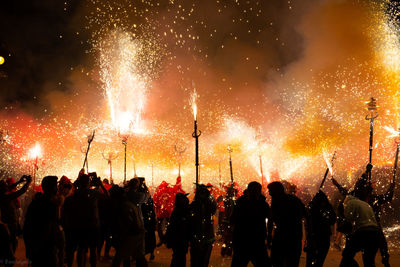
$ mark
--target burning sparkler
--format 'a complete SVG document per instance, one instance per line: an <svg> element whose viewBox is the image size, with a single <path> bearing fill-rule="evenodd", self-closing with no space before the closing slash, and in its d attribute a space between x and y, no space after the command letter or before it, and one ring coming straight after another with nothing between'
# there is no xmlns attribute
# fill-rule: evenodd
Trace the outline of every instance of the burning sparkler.
<svg viewBox="0 0 400 267"><path fill-rule="evenodd" d="M319 189L321 189L323 186L327 177L328 173L330 172L330 173L333 178L333 163L336 158L336 150L332 156L331 160L329 162L328 156L326 152L323 153L323 156L325 160L327 166L326 173L325 171L324 177L320 185Z"/></svg>
<svg viewBox="0 0 400 267"><path fill-rule="evenodd" d="M195 157L196 175L196 187L198 186L199 182L199 147L198 140L201 135L201 131L197 129L197 103L196 103L198 96L195 89L192 95L191 96L191 102L192 110L194 117L194 131L192 135L193 138L195 138Z"/></svg>
<svg viewBox="0 0 400 267"><path fill-rule="evenodd" d="M35 187L36 183L36 174L38 170L38 161L42 156L42 151L41 147L39 143L37 143L29 150L28 154L28 158L30 158L32 162L33 170L33 184Z"/></svg>
<svg viewBox="0 0 400 267"><path fill-rule="evenodd" d="M377 103L375 98L371 97L370 101L367 104L367 108L370 113L369 115L366 115L365 119L370 121L370 131L369 150L369 164L372 164L372 160L373 142L373 128L374 120L378 117L377 108ZM369 181L371 181L371 172L369 172L368 175Z"/></svg>

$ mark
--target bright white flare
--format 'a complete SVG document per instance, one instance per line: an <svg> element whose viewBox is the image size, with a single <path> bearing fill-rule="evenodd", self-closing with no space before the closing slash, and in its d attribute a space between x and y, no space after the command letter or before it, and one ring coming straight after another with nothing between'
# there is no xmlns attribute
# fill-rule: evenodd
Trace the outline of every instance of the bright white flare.
<svg viewBox="0 0 400 267"><path fill-rule="evenodd" d="M34 159L39 158L42 156L42 152L41 147L39 143L36 143L35 146L30 149L28 155L30 159Z"/></svg>
<svg viewBox="0 0 400 267"><path fill-rule="evenodd" d="M192 107L192 111L194 116L194 119L197 120L197 101L198 95L195 88L194 89L194 90L192 94L191 93L190 103Z"/></svg>
<svg viewBox="0 0 400 267"><path fill-rule="evenodd" d="M140 133L144 131L142 116L146 102L147 94L147 88L149 80L140 70L138 65L140 62L139 57L139 53L142 48L140 42L136 40L130 35L124 32L113 32L110 36L101 43L100 56L100 73L110 110L113 127L121 134Z"/></svg>
<svg viewBox="0 0 400 267"><path fill-rule="evenodd" d="M330 171L331 176L333 176L333 172L332 159L331 159L329 154L325 151L323 151L323 157L325 161L328 168L329 168L329 173Z"/></svg>

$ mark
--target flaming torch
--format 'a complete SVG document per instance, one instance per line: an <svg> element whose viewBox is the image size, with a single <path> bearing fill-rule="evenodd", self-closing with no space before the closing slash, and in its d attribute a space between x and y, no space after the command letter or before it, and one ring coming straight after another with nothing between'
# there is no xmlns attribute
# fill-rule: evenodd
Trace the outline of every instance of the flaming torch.
<svg viewBox="0 0 400 267"><path fill-rule="evenodd" d="M329 161L327 154L328 153L324 153L323 155L327 165L326 173L325 171L324 177L320 185L319 189L323 189L322 188L326 180L328 174L330 171L332 178L333 176L333 163L336 158L336 150L332 156L331 161Z"/></svg>
<svg viewBox="0 0 400 267"><path fill-rule="evenodd" d="M373 163L372 162L373 141L373 128L374 120L378 117L377 108L377 103L375 98L371 97L370 101L367 104L367 108L370 113L369 115L366 115L365 119L370 121L370 131L369 150L369 164ZM371 181L371 171L370 173L369 171L368 176L369 181Z"/></svg>
<svg viewBox="0 0 400 267"><path fill-rule="evenodd" d="M233 150L229 144L227 149L229 153L229 157L230 171L230 175L231 181L233 184L234 179L233 178L233 172L232 161L231 154L233 151Z"/></svg>
<svg viewBox="0 0 400 267"><path fill-rule="evenodd" d="M197 122L197 105L196 101L198 97L198 96L195 89L193 93L191 96L191 101L192 109L194 117L194 131L192 135L193 138L195 138L195 157L196 177L196 189L199 183L199 145L198 140L201 135L201 131L199 129L198 131Z"/></svg>
<svg viewBox="0 0 400 267"><path fill-rule="evenodd" d="M41 147L39 143L36 143L34 147L32 147L29 151L29 157L32 161L33 169L33 184L35 187L36 183L36 175L38 168L38 161L41 156L42 156L42 152Z"/></svg>
<svg viewBox="0 0 400 267"><path fill-rule="evenodd" d="M181 166L182 154L186 151L186 147L184 145L180 146L177 144L176 143L174 147L176 154L177 152L178 158L178 176L181 177Z"/></svg>
<svg viewBox="0 0 400 267"><path fill-rule="evenodd" d="M106 155L103 150L102 155L105 160L107 160L108 166L109 164L110 172L110 183L113 184L112 171L112 161L116 159L118 156L115 152L111 151L109 151Z"/></svg>
<svg viewBox="0 0 400 267"><path fill-rule="evenodd" d="M89 135L88 134L87 140L88 144L85 155L85 159L84 160L82 169L84 169L86 164L86 169L87 173L89 173L88 166L88 155L92 141L93 141L95 134L95 130L93 130L93 133Z"/></svg>

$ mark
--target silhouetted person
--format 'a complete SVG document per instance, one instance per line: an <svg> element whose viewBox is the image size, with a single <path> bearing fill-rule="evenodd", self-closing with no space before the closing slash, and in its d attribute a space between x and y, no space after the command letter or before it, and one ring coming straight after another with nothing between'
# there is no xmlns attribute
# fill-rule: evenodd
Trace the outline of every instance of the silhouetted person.
<svg viewBox="0 0 400 267"><path fill-rule="evenodd" d="M103 182L99 178L91 177L91 183L93 196L96 200L98 208L99 222L98 235L97 254L99 259L100 257L102 248L105 242L106 242L105 252L105 256L109 256L108 255L110 249L110 245L108 241L110 236L109 231L109 221L113 218L110 218L109 209L110 209L109 204L109 195L108 191L105 187Z"/></svg>
<svg viewBox="0 0 400 267"><path fill-rule="evenodd" d="M8 229L7 225L0 221L0 265L3 265L7 267L13 266L14 264L15 259L12 247L11 237ZM0 215L1 217L1 212Z"/></svg>
<svg viewBox="0 0 400 267"><path fill-rule="evenodd" d="M191 267L204 267L208 266L213 244L215 240L213 224L213 216L216 211L216 202L205 185L198 185L196 189L195 197L193 201L190 205L190 234L191 232L190 242Z"/></svg>
<svg viewBox="0 0 400 267"><path fill-rule="evenodd" d="M330 246L330 239L332 234L331 227L336 221L336 215L333 208L324 192L320 190L317 193L308 205L310 222L307 226L308 230L307 249L306 247L307 257L307 266L309 267L314 266L318 267L322 267L323 265Z"/></svg>
<svg viewBox="0 0 400 267"><path fill-rule="evenodd" d="M147 262L144 256L144 237L145 231L143 221L140 217L140 214L138 206L128 199L123 189L115 185L110 190L112 209L112 214L113 218L112 223L112 236L113 244L116 250L116 253L112 263L112 267L116 267L120 266L122 262L124 267L130 266L130 259L132 258L136 260L136 267L147 267Z"/></svg>
<svg viewBox="0 0 400 267"><path fill-rule="evenodd" d="M189 241L189 220L190 216L189 207L189 200L185 194L181 193L177 193L175 200L175 207L171 215L169 224L167 228L166 237L166 244L168 248L172 248L173 251L171 263L171 267L186 267L186 255L188 251Z"/></svg>
<svg viewBox="0 0 400 267"><path fill-rule="evenodd" d="M68 267L72 266L75 251L77 250L77 259L78 267L85 266L86 256L88 249L90 249L90 263L92 267L96 266L97 260L97 250L99 234L99 226L100 228L99 218L98 203L93 190L90 187L90 176L85 174L81 174L78 178L77 188L72 195L67 198L64 203L62 218L66 239L66 258Z"/></svg>
<svg viewBox="0 0 400 267"><path fill-rule="evenodd" d="M154 255L154 251L156 247L156 238L155 234L156 228L156 216L155 214L153 200L145 183L143 182L140 187L139 190L148 193L148 197L147 202L143 203L141 207L143 218L145 230L145 255L150 254L150 260L153 260L155 256Z"/></svg>
<svg viewBox="0 0 400 267"><path fill-rule="evenodd" d="M270 218L270 208L265 197L261 194L262 187L260 183L254 181L248 184L248 186L243 195L237 201L232 213L231 220L233 227L233 252L232 267L246 267L249 261L251 261L255 267L262 266L270 266L270 262L267 254L266 241L267 233L266 220Z"/></svg>
<svg viewBox="0 0 400 267"><path fill-rule="evenodd" d="M10 234L11 245L14 254L17 247L17 237L19 229L19 222L17 202L18 197L19 197L27 191L32 180L30 176L23 175L18 182L11 185L9 185L3 180L0 181L0 211L1 216L0 220L6 225ZM15 190L16 185L26 182L19 190Z"/></svg>
<svg viewBox="0 0 400 267"><path fill-rule="evenodd" d="M223 208L223 212L220 212L219 224L221 231L222 239L221 256L232 256L233 248L233 229L231 219L232 214L234 207L236 203L236 197L237 191L234 186L234 183L227 186L225 196L221 196L218 198L222 198Z"/></svg>
<svg viewBox="0 0 400 267"><path fill-rule="evenodd" d="M43 193L37 193L28 208L24 225L24 238L27 258L31 261L33 267L54 266L62 267L65 259L58 257L63 254L59 252L64 248L64 241L62 229L59 223L58 211L59 207L59 200L57 197L57 176L47 176L43 178L41 185L42 185Z"/></svg>
<svg viewBox="0 0 400 267"><path fill-rule="evenodd" d="M348 236L347 242L342 254L342 260L340 264L341 267L354 266L358 266L358 265L354 258L357 252L362 251L363 262L365 267L375 266L375 258L379 245L379 231L380 229L376 220L372 207L365 201L372 189L369 184L359 180L356 184L353 194L354 195L348 194L344 202L344 213L345 219L352 225L352 232Z"/></svg>
<svg viewBox="0 0 400 267"><path fill-rule="evenodd" d="M305 207L301 200L294 195L285 193L282 183L278 182L273 182L268 185L269 193L271 197L271 218L268 222L268 245L272 240L271 257L272 266L276 267L285 266L298 266L301 254L302 246L302 219L306 217ZM273 231L273 237L271 241L272 229Z"/></svg>
<svg viewBox="0 0 400 267"><path fill-rule="evenodd" d="M389 255L387 241L382 229L380 222L382 207L385 204L392 202L394 193L395 184L391 183L388 189L385 194L378 195L373 193L372 186L369 195L365 197L365 201L371 206L374 212L376 221L377 221L379 228L379 242L378 242L383 264L386 267L390 267L389 260ZM362 174L361 178L356 182L360 185L364 184L364 186L370 186L370 181L368 181L368 175L372 170L373 166L369 163L366 167L366 172ZM345 197L348 193L348 190L340 185L336 180L332 178L332 182ZM355 192L350 192L351 195ZM350 229L351 231L351 227L346 227Z"/></svg>

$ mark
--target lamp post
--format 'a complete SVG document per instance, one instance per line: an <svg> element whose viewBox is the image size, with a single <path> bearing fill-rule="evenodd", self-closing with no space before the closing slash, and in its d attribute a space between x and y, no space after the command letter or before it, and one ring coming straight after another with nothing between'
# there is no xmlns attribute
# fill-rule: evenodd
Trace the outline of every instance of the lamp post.
<svg viewBox="0 0 400 267"><path fill-rule="evenodd" d="M377 102L375 98L371 97L369 102L367 104L367 108L370 114L366 115L365 119L370 121L370 130L369 149L369 164L372 164L372 160L373 142L373 130L374 120L378 117L377 106ZM368 174L369 183L371 180L371 170Z"/></svg>

